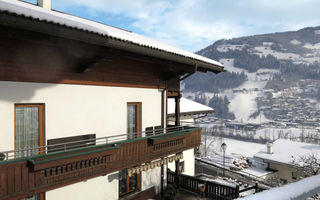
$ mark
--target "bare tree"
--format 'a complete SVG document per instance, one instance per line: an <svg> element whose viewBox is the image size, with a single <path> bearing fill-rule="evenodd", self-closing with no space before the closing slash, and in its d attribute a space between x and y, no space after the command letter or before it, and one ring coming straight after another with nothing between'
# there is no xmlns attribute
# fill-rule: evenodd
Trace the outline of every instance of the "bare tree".
<svg viewBox="0 0 320 200"><path fill-rule="evenodd" d="M313 153L310 154L302 156L300 156L298 160L293 159L293 164L297 167L306 175L310 176L320 174L320 158L317 154Z"/></svg>

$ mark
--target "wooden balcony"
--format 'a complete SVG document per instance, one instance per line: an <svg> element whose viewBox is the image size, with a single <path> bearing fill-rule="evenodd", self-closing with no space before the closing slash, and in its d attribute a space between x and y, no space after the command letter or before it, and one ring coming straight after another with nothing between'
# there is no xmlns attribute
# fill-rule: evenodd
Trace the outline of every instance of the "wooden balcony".
<svg viewBox="0 0 320 200"><path fill-rule="evenodd" d="M186 129L144 137L91 146L70 150L62 152L52 153L8 160L0 161L0 200L6 199L19 199L23 198L85 180L142 164L163 157L190 149L194 148L200 145L201 139L201 128L184 128Z"/></svg>

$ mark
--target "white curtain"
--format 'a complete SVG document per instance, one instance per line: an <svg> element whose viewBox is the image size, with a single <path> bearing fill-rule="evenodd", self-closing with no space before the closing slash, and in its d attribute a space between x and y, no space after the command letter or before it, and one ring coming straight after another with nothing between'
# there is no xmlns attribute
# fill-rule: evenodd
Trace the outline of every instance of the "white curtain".
<svg viewBox="0 0 320 200"><path fill-rule="evenodd" d="M24 149L35 148L39 147L39 108L37 107L16 107L15 115L16 115L15 129L16 137L16 150L22 150L22 151L17 152L16 157L23 157L28 156L35 155L39 153L39 149L27 150L23 151L23 148Z"/></svg>
<svg viewBox="0 0 320 200"><path fill-rule="evenodd" d="M136 105L128 105L127 108L127 130L128 138L130 139L134 138L134 133L136 132L137 128L136 112L137 111L136 106Z"/></svg>

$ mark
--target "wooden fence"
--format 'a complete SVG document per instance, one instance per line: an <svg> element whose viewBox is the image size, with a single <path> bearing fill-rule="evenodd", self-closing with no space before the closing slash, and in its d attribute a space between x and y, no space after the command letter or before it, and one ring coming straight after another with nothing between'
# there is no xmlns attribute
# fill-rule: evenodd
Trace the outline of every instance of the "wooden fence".
<svg viewBox="0 0 320 200"><path fill-rule="evenodd" d="M205 186L205 189L203 195L208 198L216 200L231 200L240 197L240 193L255 189L255 193L263 191L264 189L258 187L258 184L255 184L255 185L251 187L245 188L241 190L240 189L239 185L235 186L235 187L223 185L216 183L208 181L202 180L198 178L191 176L179 174L178 177L178 181L176 181L176 175L174 172L168 171L167 174L167 182L169 183L173 183L178 184L177 186L182 189L184 189L194 193L201 194L201 187Z"/></svg>

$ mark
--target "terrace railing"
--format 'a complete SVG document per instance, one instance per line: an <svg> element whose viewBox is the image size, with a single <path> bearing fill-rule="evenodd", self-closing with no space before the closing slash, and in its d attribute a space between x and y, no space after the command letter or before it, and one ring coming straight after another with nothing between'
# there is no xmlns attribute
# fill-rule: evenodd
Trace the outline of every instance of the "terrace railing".
<svg viewBox="0 0 320 200"><path fill-rule="evenodd" d="M54 152L65 152L70 149L80 149L85 146L98 145L106 144L110 144L131 139L143 138L147 138L155 136L161 136L173 133L179 131L187 130L194 127L186 126L175 126L167 128L156 127L151 130L143 131L130 134L116 134L111 136L96 138L80 140L75 141L43 146L28 148L18 149L0 152L0 161L9 160L26 157L30 157L36 154L41 154L41 155L50 153L50 150L54 149Z"/></svg>
<svg viewBox="0 0 320 200"><path fill-rule="evenodd" d="M84 147L79 147L72 149L64 148L66 144L70 147L70 143L62 144L58 144L62 148L57 152L49 153L47 149L51 146L42 146L37 149L43 154L15 158L15 154L20 153L26 150L11 151L3 152L6 156L5 160L0 161L0 200L21 199L36 194L86 180L92 178L108 174L117 171L142 165L144 163L148 163L173 154L177 154L189 149L199 146L201 141L201 129L189 127L174 127L172 128L140 133L132 138L126 134L89 140L88 143L92 142L95 144Z"/></svg>
<svg viewBox="0 0 320 200"><path fill-rule="evenodd" d="M216 200L231 200L240 197L241 193L251 190L252 190L256 193L263 191L264 189L258 187L258 183L253 186L241 189L239 185L234 186L229 186L207 181L191 176L179 174L178 177L178 181L176 181L177 176L174 172L168 171L167 174L167 182L169 183L173 183L177 184L178 182L178 187L194 193L201 194L203 191L203 195L208 198ZM200 190L204 187L205 191Z"/></svg>

